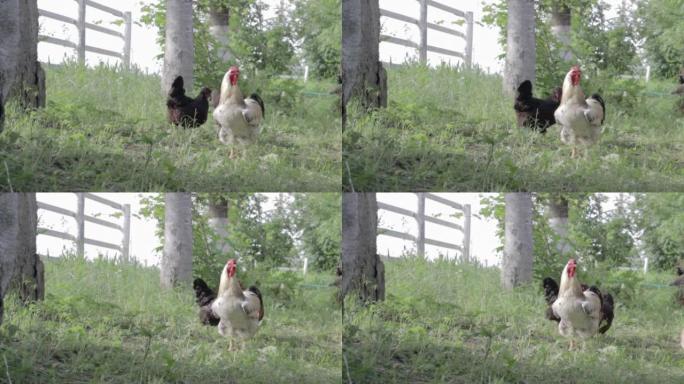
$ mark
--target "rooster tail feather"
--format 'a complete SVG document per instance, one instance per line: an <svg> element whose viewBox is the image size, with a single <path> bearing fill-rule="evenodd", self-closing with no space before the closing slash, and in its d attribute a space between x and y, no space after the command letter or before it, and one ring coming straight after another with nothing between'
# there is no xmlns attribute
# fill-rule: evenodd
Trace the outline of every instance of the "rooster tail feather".
<svg viewBox="0 0 684 384"><path fill-rule="evenodd" d="M598 93L595 93L591 95L590 98L595 100L601 105L603 112L603 118L601 122L601 124L603 124L605 119L606 112L605 103L603 99Z"/></svg>
<svg viewBox="0 0 684 384"><path fill-rule="evenodd" d="M253 92L250 96L250 98L254 99L259 105L261 108L262 112L262 116L265 116L265 110L264 103L262 99L258 94L254 93Z"/></svg>

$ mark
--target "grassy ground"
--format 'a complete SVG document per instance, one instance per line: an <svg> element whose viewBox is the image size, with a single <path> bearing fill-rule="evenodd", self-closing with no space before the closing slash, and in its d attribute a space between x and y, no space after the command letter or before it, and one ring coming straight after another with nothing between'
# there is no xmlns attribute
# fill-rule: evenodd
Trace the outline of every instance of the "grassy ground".
<svg viewBox="0 0 684 384"><path fill-rule="evenodd" d="M510 293L503 293L499 287L499 270L456 265L448 262L431 263L412 260L386 262L387 301L365 309L354 308L344 315L344 355L348 363L347 373L357 383L659 383L684 383L684 353L679 346L679 335L684 324L684 310L675 304L672 288L642 288L634 299L627 304L618 297L613 326L606 334L587 341L581 350L568 351L569 342L558 334L557 324L544 319L545 304L541 288L536 286L518 289ZM673 280L673 275L649 274L642 286L666 284Z"/></svg>
<svg viewBox="0 0 684 384"><path fill-rule="evenodd" d="M429 69L418 65L389 70L389 105L387 109L368 115L357 114L343 136L345 171L343 179L346 190L369 191L443 190L456 191L656 191L682 190L684 186L684 118L676 110L677 98L668 95L675 83L652 81L633 97L626 97L622 92L623 85L612 83L610 90L602 90L606 103L607 114L601 139L584 160L570 160L570 149L560 141L560 129L554 125L545 136L517 127L511 99L502 94L500 77L472 71L459 71L447 68ZM591 79L585 79L583 85L586 91L593 91ZM535 90L535 95L544 97L546 90Z"/></svg>
<svg viewBox="0 0 684 384"><path fill-rule="evenodd" d="M336 98L328 93L335 84L313 81L299 85L304 87L290 106L266 97L266 116L258 143L249 147L238 160L228 160L229 149L219 142L212 118L200 128L186 130L166 124L165 97L161 95L158 77L139 73L127 73L104 67L88 69L71 64L58 68L47 68L47 89L48 105L45 110L29 114L19 111L10 105L5 130L0 136L0 191L67 191L90 190L125 191L326 191L339 190L341 149L340 122L336 108Z"/></svg>
<svg viewBox="0 0 684 384"><path fill-rule="evenodd" d="M227 351L228 341L219 336L215 327L203 326L198 322L192 289L161 293L158 288L159 278L156 269L115 265L105 261L91 263L75 260L49 261L46 266L47 297L44 302L23 309L10 297L5 307L5 319L0 331L0 382L29 383L338 383L341 379L341 312L335 307L332 289L325 288L334 277L310 273L304 281L308 286L321 285L319 289L303 288L299 297L287 302L264 297L266 318L256 336L237 355Z"/></svg>

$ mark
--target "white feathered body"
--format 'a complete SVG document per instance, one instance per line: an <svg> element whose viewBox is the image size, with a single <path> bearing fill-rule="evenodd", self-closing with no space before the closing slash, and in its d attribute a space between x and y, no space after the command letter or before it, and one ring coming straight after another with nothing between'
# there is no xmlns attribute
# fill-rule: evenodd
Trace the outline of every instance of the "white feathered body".
<svg viewBox="0 0 684 384"><path fill-rule="evenodd" d="M558 298L552 305L552 309L555 315L561 319L559 323L559 333L566 337L571 337L578 336L581 338L588 338L597 335L600 321L601 301L597 294L589 290L583 291L579 283L574 276L570 278L567 273L568 267L566 264L561 277L561 281Z"/></svg>
<svg viewBox="0 0 684 384"><path fill-rule="evenodd" d="M227 72L222 81L219 104L214 110L213 117L218 127L218 132L219 140L225 144L250 144L254 142L260 133L260 127L263 115L263 110L257 101L251 98L245 99L240 89L237 84L233 85L230 84L228 73Z"/></svg>
<svg viewBox="0 0 684 384"><path fill-rule="evenodd" d="M226 267L224 267L221 277L218 294L211 307L215 315L221 319L218 325L218 330L221 335L241 340L249 339L255 335L260 323L260 313L261 303L258 297L254 292L247 290L242 290L239 283L236 278L230 278L226 273Z"/></svg>
<svg viewBox="0 0 684 384"><path fill-rule="evenodd" d="M556 121L561 127L561 141L569 145L587 147L597 142L600 136L602 129L601 127L604 119L604 111L603 107L599 101L593 98L585 99L585 95L579 84L573 85L570 78L571 72L566 75L563 85L561 103L554 113L554 117Z"/></svg>

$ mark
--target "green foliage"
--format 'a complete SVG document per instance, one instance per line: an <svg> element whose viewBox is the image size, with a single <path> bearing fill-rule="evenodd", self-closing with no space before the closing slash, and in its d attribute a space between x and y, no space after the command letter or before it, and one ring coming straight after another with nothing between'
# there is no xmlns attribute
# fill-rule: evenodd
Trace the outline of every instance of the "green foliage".
<svg viewBox="0 0 684 384"><path fill-rule="evenodd" d="M545 136L517 126L511 99L501 92L501 77L472 70L409 65L387 70L390 90L388 108L368 113L350 107L349 123L343 134L344 190L369 191L443 190L478 191L668 191L684 189L684 175L679 171L683 153L678 143L684 141L684 119L677 118L674 98L666 96L672 89L672 82L653 80L647 83L637 81L608 79L594 84L594 76L584 86L585 93L604 92L607 113L600 140L583 159L571 160L569 147L560 141L559 126L552 126ZM541 88L535 94L544 94Z"/></svg>
<svg viewBox="0 0 684 384"><path fill-rule="evenodd" d="M674 76L684 64L684 28L684 0L651 0L638 3L638 14L640 18L640 33L644 38L644 47L656 73L664 77L670 78Z"/></svg>
<svg viewBox="0 0 684 384"><path fill-rule="evenodd" d="M0 161L4 175L0 180L0 191L18 190L27 191L120 190L135 191L270 191L328 191L340 188L340 172L341 135L339 115L334 112L336 97L326 94L333 86L332 82L275 79L252 86L252 78L244 79L246 91L262 91L266 106L266 115L258 142L240 151L240 159L228 160L229 148L218 141L213 120L196 129L183 129L166 124L165 98L160 96L158 76L106 66L87 68L66 62L62 67L46 67L48 102L47 108L28 113L11 103L7 105L5 129L0 136ZM312 97L304 93L313 93L320 96Z"/></svg>
<svg viewBox="0 0 684 384"><path fill-rule="evenodd" d="M275 18L267 19L263 16L270 6L260 0L202 0L193 2L194 14L195 63L194 74L197 85L203 84L213 86L220 83L226 69L226 63L222 63L217 54L219 49L223 49L209 32L209 15L212 9L226 9L230 11L228 48L252 79L259 78L264 82L274 76L287 73L304 58L310 66L313 76L320 78L333 78L337 73L340 61L341 24L339 23L341 6L339 0L312 1L306 0L297 0L293 8L277 6ZM165 6L162 0L156 2L144 4L141 8L142 15L141 20L144 24L157 26L159 33L157 41L163 48L165 36Z"/></svg>
<svg viewBox="0 0 684 384"><path fill-rule="evenodd" d="M637 33L635 29L635 17L633 9L621 7L619 17L612 20L605 19L605 11L611 7L603 0L545 0L535 2L536 18L536 80L535 87L540 90L549 90L560 85L571 64L561 59L561 52L567 49L571 52L589 76L600 74L612 76L628 73L638 62L636 52ZM505 52L507 29L507 4L504 0L484 5L483 23L500 28L499 42ZM564 46L553 34L551 28L551 14L556 6L567 6L571 13L571 46ZM500 58L505 60L505 53Z"/></svg>
<svg viewBox="0 0 684 384"><path fill-rule="evenodd" d="M326 194L316 193L314 194L296 194L294 204L297 226L301 232L302 250L310 260L313 268L320 271L333 271L338 264L340 259L341 235L341 194Z"/></svg>
<svg viewBox="0 0 684 384"><path fill-rule="evenodd" d="M311 73L320 78L333 78L339 73L341 52L341 5L340 0L296 0L293 16L293 21L296 34L301 41L301 45L306 61L310 66Z"/></svg>
<svg viewBox="0 0 684 384"><path fill-rule="evenodd" d="M297 287L298 294L284 299L264 292L265 317L255 337L245 344L244 349L236 353L228 352L228 341L218 334L215 327L201 325L197 317L197 310L192 289L187 287L166 291L159 291L159 271L155 268L97 260L90 263L71 256L45 262L47 295L44 301L24 307L14 294L5 295L5 316L0 332L0 354L4 356L1 379L15 383L78 383L89 382L126 383L200 383L208 380L217 382L282 383L332 383L341 381L340 363L341 321L339 307L334 301L331 288L326 287L335 278L330 274L309 273ZM319 289L302 289L303 284L319 284ZM272 280L282 277L282 273L273 271L273 276L263 271Z"/></svg>
<svg viewBox="0 0 684 384"><path fill-rule="evenodd" d="M431 263L416 259L404 259L385 262L387 300L367 307L346 306L343 321L343 352L349 367L343 370L343 380L362 383L426 383L449 382L478 383L511 383L528 382L561 384L570 381L581 383L631 383L654 384L683 381L681 367L684 363L678 341L684 312L672 299L672 289L647 289L632 281L630 273L612 272L609 278L601 277L601 282L608 285L625 278L625 284L638 287L626 306L621 291L616 298L615 322L606 334L582 342L580 351L568 351L569 340L559 335L557 323L546 320L543 315L547 307L539 283L505 292L500 289L500 270L445 262ZM644 282L663 285L670 281L671 274L648 273ZM579 275L593 278L593 274L582 271Z"/></svg>
<svg viewBox="0 0 684 384"><path fill-rule="evenodd" d="M667 271L672 271L676 265L684 259L684 239L682 235L684 231L684 195L677 193L663 193L661 194L639 194L636 198L636 205L641 212L639 224L643 231L642 239L648 256L653 267Z"/></svg>

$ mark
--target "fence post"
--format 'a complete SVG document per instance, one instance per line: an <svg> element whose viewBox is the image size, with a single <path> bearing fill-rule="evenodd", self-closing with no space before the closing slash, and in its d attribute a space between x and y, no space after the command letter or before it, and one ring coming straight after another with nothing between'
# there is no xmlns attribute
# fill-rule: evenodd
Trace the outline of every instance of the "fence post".
<svg viewBox="0 0 684 384"><path fill-rule="evenodd" d="M472 59L473 37L473 33L474 19L473 12L466 12L466 21L467 25L466 34L466 53L465 62L467 68L471 68L472 64Z"/></svg>
<svg viewBox="0 0 684 384"><path fill-rule="evenodd" d="M471 221L471 206L467 203L464 207L464 223L463 254L463 258L464 262L470 262L470 243Z"/></svg>
<svg viewBox="0 0 684 384"><path fill-rule="evenodd" d="M418 201L418 211L416 216L416 220L418 225L418 235L416 240L417 244L417 253L419 257L423 258L425 255L425 193L417 193Z"/></svg>
<svg viewBox="0 0 684 384"><path fill-rule="evenodd" d="M122 254L123 262L129 262L129 255L130 233L130 223L131 209L130 204L124 204L123 207L124 218L123 229Z"/></svg>
<svg viewBox="0 0 684 384"><path fill-rule="evenodd" d="M84 217L85 213L85 197L84 193L77 193L77 216L76 214L77 230L76 242L77 250L77 256L82 258L84 256L85 234L84 236L85 228L85 221Z"/></svg>
<svg viewBox="0 0 684 384"><path fill-rule="evenodd" d="M78 58L79 64L83 65L85 64L86 28L85 24L86 14L86 0L78 0L78 25L77 25L79 37L77 52L78 50Z"/></svg>
<svg viewBox="0 0 684 384"><path fill-rule="evenodd" d="M124 35L125 40L124 41L124 65L126 69L130 69L131 59L131 50L132 28L132 15L130 11L124 13L125 28Z"/></svg>
<svg viewBox="0 0 684 384"><path fill-rule="evenodd" d="M422 64L426 64L427 62L428 31L427 15L428 13L428 4L427 0L420 0L420 17L419 22L420 36L419 59Z"/></svg>

